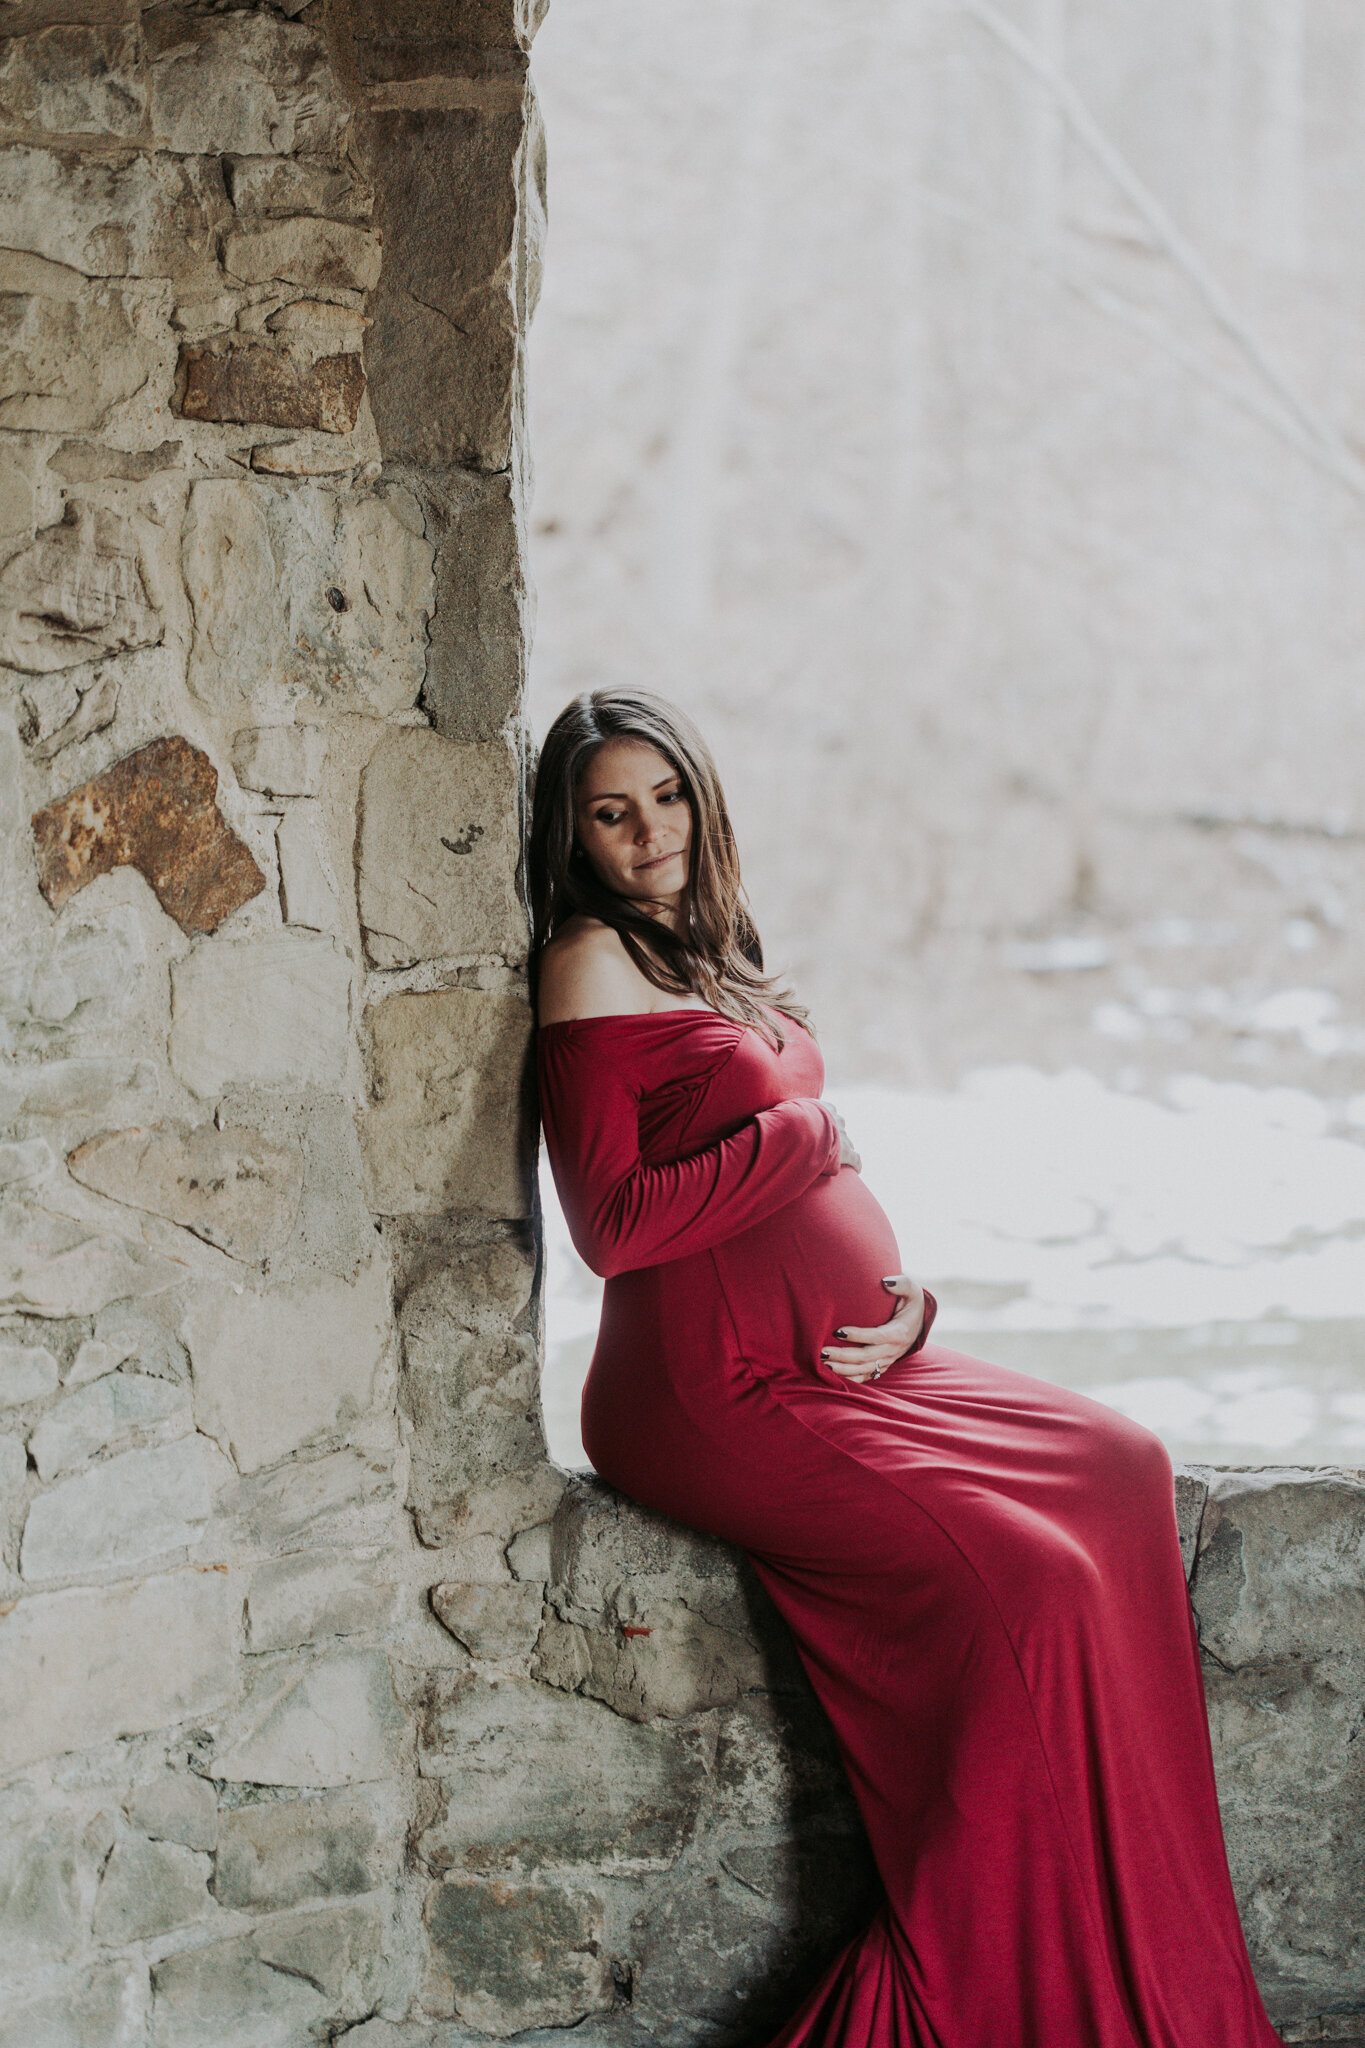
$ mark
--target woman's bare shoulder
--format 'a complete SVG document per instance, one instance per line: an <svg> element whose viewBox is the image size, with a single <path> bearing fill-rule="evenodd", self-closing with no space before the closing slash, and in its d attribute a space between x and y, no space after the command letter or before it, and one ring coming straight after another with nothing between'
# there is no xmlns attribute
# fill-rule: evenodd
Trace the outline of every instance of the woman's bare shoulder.
<svg viewBox="0 0 1365 2048"><path fill-rule="evenodd" d="M616 930L599 920L580 915L568 921L547 944L540 956L537 993L537 1019L542 1025L604 1015L639 1013L650 1009L657 992L633 964Z"/></svg>

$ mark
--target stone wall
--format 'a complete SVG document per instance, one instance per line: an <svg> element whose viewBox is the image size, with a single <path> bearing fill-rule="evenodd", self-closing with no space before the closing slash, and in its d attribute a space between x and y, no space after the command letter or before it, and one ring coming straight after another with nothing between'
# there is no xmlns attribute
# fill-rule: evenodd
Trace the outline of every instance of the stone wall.
<svg viewBox="0 0 1365 2048"><path fill-rule="evenodd" d="M550 1467L541 1436L523 903L518 879L526 644L522 352L538 267L541 143L527 76L531 0L146 7L130 0L7 0L0 18L0 919L0 1183L0 2048L290 2048L326 2038L409 2048L579 2024L580 2039L728 2042L769 2025L868 1906L869 1870L846 1789L783 1632L735 1558ZM1260 1965L1300 2038L1349 2038L1361 1498L1355 1479L1188 1481L1234 1851Z"/></svg>

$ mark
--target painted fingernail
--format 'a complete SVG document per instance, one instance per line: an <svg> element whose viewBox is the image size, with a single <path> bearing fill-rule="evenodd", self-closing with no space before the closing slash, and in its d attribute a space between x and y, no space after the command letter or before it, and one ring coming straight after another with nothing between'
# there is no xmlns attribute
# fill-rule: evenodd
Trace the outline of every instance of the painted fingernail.
<svg viewBox="0 0 1365 2048"><path fill-rule="evenodd" d="M894 1288L901 1277L900 1275L884 1276L881 1284L885 1287L890 1288Z"/></svg>
<svg viewBox="0 0 1365 2048"><path fill-rule="evenodd" d="M848 1333L845 1328L839 1327L835 1333L837 1338L843 1340L847 1339Z"/></svg>

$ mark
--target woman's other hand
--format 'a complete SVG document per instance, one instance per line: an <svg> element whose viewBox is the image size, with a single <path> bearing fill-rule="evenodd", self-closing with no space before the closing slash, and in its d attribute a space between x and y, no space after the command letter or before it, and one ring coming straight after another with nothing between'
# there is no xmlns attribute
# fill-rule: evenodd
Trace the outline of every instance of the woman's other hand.
<svg viewBox="0 0 1365 2048"><path fill-rule="evenodd" d="M841 1342L823 1347L822 1360L843 1378L860 1385L877 1378L916 1344L923 1326L926 1306L924 1288L904 1274L884 1277L881 1285L897 1299L897 1311L887 1322L875 1327L843 1326L834 1335Z"/></svg>
<svg viewBox="0 0 1365 2048"><path fill-rule="evenodd" d="M832 1117L836 1125L840 1141L839 1167L847 1166L860 1173L862 1164L860 1156L853 1144L841 1115L832 1104L825 1102L824 1106Z"/></svg>

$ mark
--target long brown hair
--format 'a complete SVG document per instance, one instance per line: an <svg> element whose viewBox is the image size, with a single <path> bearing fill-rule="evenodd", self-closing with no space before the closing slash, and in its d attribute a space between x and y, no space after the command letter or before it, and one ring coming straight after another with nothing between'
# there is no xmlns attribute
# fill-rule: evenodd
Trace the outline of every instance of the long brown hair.
<svg viewBox="0 0 1365 2048"><path fill-rule="evenodd" d="M762 949L745 897L732 827L715 763L699 730L684 712L651 693L614 687L579 694L559 714L546 735L536 773L528 856L528 878L533 924L533 963L558 929L575 914L596 918L616 931L635 966L653 986L668 994L697 996L722 1015L760 1028L783 1042L772 1009L804 1024L807 1014L786 989L764 974ZM684 930L676 932L601 881L576 837L575 803L583 772L600 747L614 738L643 742L665 757L678 776L693 819Z"/></svg>

